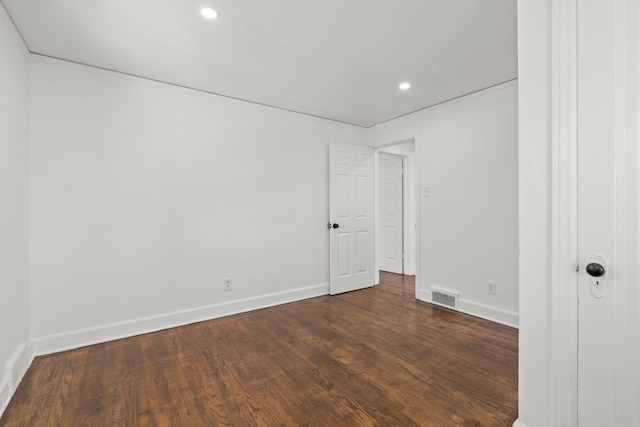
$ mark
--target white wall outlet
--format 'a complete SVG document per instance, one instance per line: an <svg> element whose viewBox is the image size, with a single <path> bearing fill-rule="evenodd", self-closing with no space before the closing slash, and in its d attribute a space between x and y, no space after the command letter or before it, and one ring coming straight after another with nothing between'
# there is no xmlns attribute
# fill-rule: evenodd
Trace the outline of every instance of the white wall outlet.
<svg viewBox="0 0 640 427"><path fill-rule="evenodd" d="M224 280L224 291L231 291L233 287L232 280L231 278L227 278L225 279Z"/></svg>
<svg viewBox="0 0 640 427"><path fill-rule="evenodd" d="M487 286L487 293L491 295L496 295L497 291L496 281L487 280L486 282Z"/></svg>

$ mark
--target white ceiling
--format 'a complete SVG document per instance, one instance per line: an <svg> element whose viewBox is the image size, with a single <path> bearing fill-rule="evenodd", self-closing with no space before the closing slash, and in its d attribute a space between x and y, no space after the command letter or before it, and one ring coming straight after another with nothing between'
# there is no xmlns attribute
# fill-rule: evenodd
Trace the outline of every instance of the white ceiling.
<svg viewBox="0 0 640 427"><path fill-rule="evenodd" d="M58 58L316 116L368 127L414 111L517 78L516 23L516 0L94 0L0 0L32 53ZM221 18L209 22L200 16L199 9L206 4L220 10ZM405 93L398 90L400 81L410 81L413 87Z"/></svg>

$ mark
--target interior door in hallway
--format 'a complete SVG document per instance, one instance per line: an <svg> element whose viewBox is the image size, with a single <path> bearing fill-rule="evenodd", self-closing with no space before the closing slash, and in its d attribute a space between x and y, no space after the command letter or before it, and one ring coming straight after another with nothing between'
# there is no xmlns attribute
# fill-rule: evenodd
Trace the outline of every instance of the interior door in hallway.
<svg viewBox="0 0 640 427"><path fill-rule="evenodd" d="M404 255L403 232L403 157L383 153L379 153L379 224L380 250L379 265L380 270L399 274L403 274L403 259Z"/></svg>
<svg viewBox="0 0 640 427"><path fill-rule="evenodd" d="M639 75L640 0L577 0L578 86L578 252L580 268L578 290L578 426L585 427L640 425L640 372L639 316L638 267L639 262L638 193L638 127Z"/></svg>
<svg viewBox="0 0 640 427"><path fill-rule="evenodd" d="M374 214L373 197L374 191L373 168L373 151L371 147L336 143L330 145L330 162L329 166L330 184L330 217L328 225L330 236L330 291L331 295L373 286L375 269L374 260Z"/></svg>

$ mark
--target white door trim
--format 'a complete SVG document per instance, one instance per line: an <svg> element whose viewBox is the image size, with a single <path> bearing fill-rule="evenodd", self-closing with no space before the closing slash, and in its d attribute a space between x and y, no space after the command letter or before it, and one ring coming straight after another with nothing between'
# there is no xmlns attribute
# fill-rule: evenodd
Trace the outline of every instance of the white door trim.
<svg viewBox="0 0 640 427"><path fill-rule="evenodd" d="M577 0L519 0L518 11L519 84L520 134L520 238L520 310L519 417L513 426L542 425L553 427L575 427L577 423L577 145Z"/></svg>
<svg viewBox="0 0 640 427"><path fill-rule="evenodd" d="M616 181L616 258L613 266L614 270L615 302L614 338L616 359L614 385L616 426L637 425L640 421L640 409L638 405L640 398L640 369L637 364L640 353L640 293L637 289L639 279L637 270L639 253L637 245L640 240L638 218L639 164L639 152L637 144L638 133L638 101L640 97L640 77L638 76L640 56L640 0L617 0L615 9L616 107Z"/></svg>
<svg viewBox="0 0 640 427"><path fill-rule="evenodd" d="M552 106L551 117L551 237L551 317L550 374L555 383L549 395L552 403L552 417L555 426L577 427L578 372L578 332L578 247L577 243L578 225L577 210L578 184L577 91L577 0L555 0L552 8L551 93Z"/></svg>
<svg viewBox="0 0 640 427"><path fill-rule="evenodd" d="M415 197L418 193L415 183L416 154L414 150L413 156L404 157L403 162L404 171L403 180L403 243L405 252L405 256L403 266L405 275L416 275L416 264L418 259L416 253L417 232L415 227L416 221L415 215L416 213L416 204L420 201ZM412 201L414 205L412 209L411 205Z"/></svg>

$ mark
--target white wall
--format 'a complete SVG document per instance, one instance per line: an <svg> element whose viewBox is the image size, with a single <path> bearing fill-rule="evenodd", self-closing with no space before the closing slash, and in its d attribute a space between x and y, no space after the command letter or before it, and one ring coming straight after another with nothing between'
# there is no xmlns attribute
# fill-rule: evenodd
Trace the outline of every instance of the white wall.
<svg viewBox="0 0 640 427"><path fill-rule="evenodd" d="M429 300L431 285L460 293L460 310L508 324L517 325L518 314L518 87L516 82L511 82L403 117L369 129L369 140L376 146L415 137L420 180L420 193L424 187L429 187L431 195L426 198L420 194L420 270L419 297ZM497 282L497 295L487 293L487 279Z"/></svg>
<svg viewBox="0 0 640 427"><path fill-rule="evenodd" d="M27 113L27 51L1 5L0 6L0 268L0 416L30 360L29 348L26 344L29 340L29 321L28 232L28 178Z"/></svg>
<svg viewBox="0 0 640 427"><path fill-rule="evenodd" d="M329 142L366 143L366 131L359 128L35 56L30 65L31 246L33 335L37 353L76 346L328 292L328 146ZM223 278L233 278L233 291L223 292Z"/></svg>

